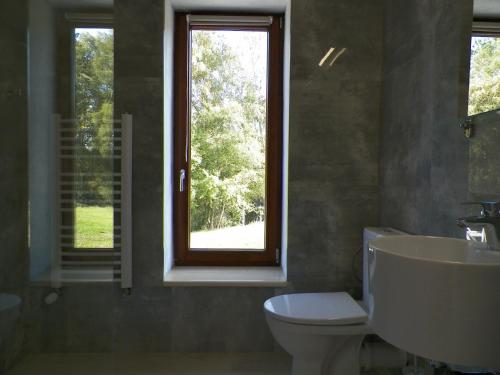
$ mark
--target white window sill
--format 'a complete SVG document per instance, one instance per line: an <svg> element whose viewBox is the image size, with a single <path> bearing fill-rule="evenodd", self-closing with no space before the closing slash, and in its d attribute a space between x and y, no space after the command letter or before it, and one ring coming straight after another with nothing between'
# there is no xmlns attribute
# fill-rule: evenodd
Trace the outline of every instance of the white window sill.
<svg viewBox="0 0 500 375"><path fill-rule="evenodd" d="M30 284L34 286L45 286L64 285L84 283L99 283L97 284L119 282L120 280L116 278L112 269L106 270L108 269L69 270L65 269L60 271L56 274L52 274L49 270L30 280Z"/></svg>
<svg viewBox="0 0 500 375"><path fill-rule="evenodd" d="M250 287L283 287L287 285L286 278L281 267L175 267L165 273L163 285L168 287L175 286L227 286Z"/></svg>

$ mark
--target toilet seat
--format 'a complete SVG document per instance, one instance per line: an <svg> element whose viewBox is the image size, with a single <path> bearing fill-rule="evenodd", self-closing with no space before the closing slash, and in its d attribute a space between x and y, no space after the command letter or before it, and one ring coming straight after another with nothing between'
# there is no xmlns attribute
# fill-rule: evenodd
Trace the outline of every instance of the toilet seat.
<svg viewBox="0 0 500 375"><path fill-rule="evenodd" d="M353 325L366 323L368 319L368 315L354 299L348 294L344 292L336 293L305 293L282 295L273 297L269 299L264 303L264 307L270 315L279 320L291 323L306 325L332 326Z"/></svg>

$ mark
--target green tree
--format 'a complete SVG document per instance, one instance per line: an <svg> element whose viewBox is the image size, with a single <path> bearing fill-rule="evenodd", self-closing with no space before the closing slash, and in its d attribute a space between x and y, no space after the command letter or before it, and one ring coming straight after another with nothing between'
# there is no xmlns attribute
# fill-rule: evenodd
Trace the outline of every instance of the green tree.
<svg viewBox="0 0 500 375"><path fill-rule="evenodd" d="M244 76L241 64L234 51L224 38L216 33L204 32L192 32L192 101L191 124L191 230L212 229L241 224L262 218L264 201L265 179L265 127L266 105L265 97L259 93L259 87L251 78Z"/></svg>
<svg viewBox="0 0 500 375"><path fill-rule="evenodd" d="M500 38L473 38L471 54L470 86L469 93L469 115L489 111L500 107Z"/></svg>
<svg viewBox="0 0 500 375"><path fill-rule="evenodd" d="M77 154L82 157L78 159L76 167L81 176L78 185L77 202L85 204L84 202L97 200L104 205L110 205L112 187L108 178L103 177L101 173L112 172L112 160L105 160L99 157L110 155L111 149L110 137L112 128L113 110L113 34L108 32L100 32L95 35L90 33L82 32L75 34L75 102L76 118L78 122L78 131L76 135L76 142L78 146Z"/></svg>

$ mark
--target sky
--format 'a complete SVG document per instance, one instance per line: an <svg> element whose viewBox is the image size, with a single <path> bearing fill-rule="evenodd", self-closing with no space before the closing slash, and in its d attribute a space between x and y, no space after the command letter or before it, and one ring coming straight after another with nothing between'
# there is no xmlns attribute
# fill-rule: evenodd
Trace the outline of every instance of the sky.
<svg viewBox="0 0 500 375"><path fill-rule="evenodd" d="M113 30L108 28L107 29L103 28L77 28L76 27L75 32L79 34L85 34L83 33L89 34L93 36L97 36L100 32L101 33L113 34Z"/></svg>
<svg viewBox="0 0 500 375"><path fill-rule="evenodd" d="M268 41L266 32L238 31L210 31L225 40L228 45L230 45L238 58L243 69L243 74L250 77L256 77L262 95L266 95L267 84L266 80L267 76L267 49ZM89 34L96 37L100 33L107 33L112 34L114 30L107 28L76 28L75 31L78 34Z"/></svg>
<svg viewBox="0 0 500 375"><path fill-rule="evenodd" d="M268 36L267 32L245 31L192 31L195 32L208 32L222 38L226 44L230 46L238 58L243 70L243 75L250 77L256 77L262 96L266 96L267 86L267 66Z"/></svg>

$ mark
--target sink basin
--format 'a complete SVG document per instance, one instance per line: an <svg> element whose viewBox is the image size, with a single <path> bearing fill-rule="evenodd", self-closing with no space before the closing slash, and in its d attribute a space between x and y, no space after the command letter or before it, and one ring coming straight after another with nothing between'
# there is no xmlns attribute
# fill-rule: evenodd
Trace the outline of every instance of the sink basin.
<svg viewBox="0 0 500 375"><path fill-rule="evenodd" d="M377 334L390 343L411 353L430 359L457 365L488 368L500 368L500 253L477 248L479 244L469 241L451 238L419 236L380 237L370 242L368 260L370 271L369 289L370 293L370 309L369 314L372 327Z"/></svg>

